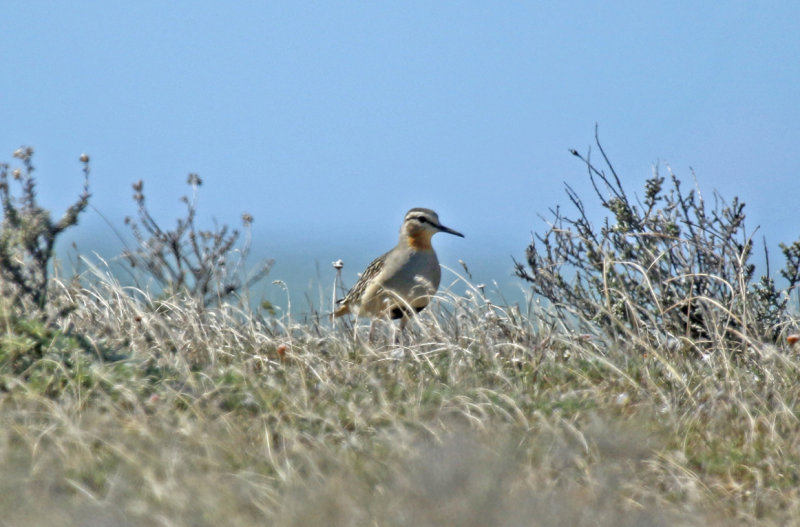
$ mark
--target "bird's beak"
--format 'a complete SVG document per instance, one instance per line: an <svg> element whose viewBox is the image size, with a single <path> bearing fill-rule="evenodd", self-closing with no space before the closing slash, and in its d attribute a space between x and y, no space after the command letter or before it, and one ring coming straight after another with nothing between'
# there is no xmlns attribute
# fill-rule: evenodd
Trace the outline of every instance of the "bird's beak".
<svg viewBox="0 0 800 527"><path fill-rule="evenodd" d="M463 234L459 232L442 225L437 225L439 232L443 232L458 236L464 238Z"/></svg>

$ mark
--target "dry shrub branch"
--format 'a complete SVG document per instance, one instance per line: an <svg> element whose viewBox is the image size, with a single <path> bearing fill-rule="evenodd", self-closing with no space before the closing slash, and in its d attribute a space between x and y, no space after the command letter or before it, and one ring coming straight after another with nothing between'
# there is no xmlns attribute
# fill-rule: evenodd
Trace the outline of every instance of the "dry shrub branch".
<svg viewBox="0 0 800 527"><path fill-rule="evenodd" d="M598 166L589 154L571 153L584 163L597 199L609 214L598 227L588 217L586 204L571 186L565 187L576 214L568 215L559 208L551 209L552 218L545 234L536 234L526 252L526 264L515 262L517 275L532 285L533 291L548 300L560 321L591 328L618 339L632 339L647 345L667 343L670 347L687 346L701 350L728 348L743 350L755 340L776 341L786 327L789 294L800 283L798 243L781 247L787 262L781 273L789 285L780 291L768 271L756 281L753 260L753 233L746 230L744 204L735 197L729 204L716 192L709 204L697 187L686 190L677 176L670 171L668 181L657 166L647 182L641 200L627 192L595 134L603 166Z"/></svg>

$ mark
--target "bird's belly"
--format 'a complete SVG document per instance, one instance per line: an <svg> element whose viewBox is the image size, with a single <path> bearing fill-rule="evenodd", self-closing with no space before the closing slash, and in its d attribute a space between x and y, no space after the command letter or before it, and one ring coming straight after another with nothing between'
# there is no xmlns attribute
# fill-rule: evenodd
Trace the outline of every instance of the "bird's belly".
<svg viewBox="0 0 800 527"><path fill-rule="evenodd" d="M384 281L384 287L397 293L405 298L411 298L415 296L435 294L440 282L441 273L439 264L435 254L431 251L413 253L398 271Z"/></svg>
<svg viewBox="0 0 800 527"><path fill-rule="evenodd" d="M418 310L424 308L429 302L431 296L435 294L440 283L441 271L436 254L431 251L413 253L405 262L398 262L395 270L387 269L387 278L381 281L381 285L369 288L365 293L361 311L376 314L385 313L397 307L407 304Z"/></svg>

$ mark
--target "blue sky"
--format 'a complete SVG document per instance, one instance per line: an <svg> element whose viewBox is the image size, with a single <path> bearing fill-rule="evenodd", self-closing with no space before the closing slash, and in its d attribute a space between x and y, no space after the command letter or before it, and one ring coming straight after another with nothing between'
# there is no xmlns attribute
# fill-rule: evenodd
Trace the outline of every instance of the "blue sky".
<svg viewBox="0 0 800 527"><path fill-rule="evenodd" d="M153 213L167 224L180 214L187 173L196 172L204 179L200 204L203 220L237 224L242 211L254 215L254 251L278 260L270 278L286 280L297 297L320 277L332 281L331 260L343 258L349 284L370 260L392 246L405 210L419 205L437 209L443 223L467 234L465 239L440 235L434 240L443 264L452 268L462 258L475 270L476 281L513 284L511 254L521 258L532 231L543 231L548 208L567 203L562 184L566 181L592 202L584 167L567 150L590 147L597 122L602 142L629 190L639 192L656 162L666 163L689 184L693 168L702 191L745 200L749 228L759 227L772 246L798 239L800 181L796 153L800 138L800 2L204 2L60 2L4 1L0 49L4 70L0 83L0 161L22 144L35 146L41 202L59 213L79 194L81 182L79 154L92 155L92 205L122 232L124 217L135 213L129 184L142 178ZM115 250L115 235L96 211L89 211L73 234L82 252Z"/></svg>

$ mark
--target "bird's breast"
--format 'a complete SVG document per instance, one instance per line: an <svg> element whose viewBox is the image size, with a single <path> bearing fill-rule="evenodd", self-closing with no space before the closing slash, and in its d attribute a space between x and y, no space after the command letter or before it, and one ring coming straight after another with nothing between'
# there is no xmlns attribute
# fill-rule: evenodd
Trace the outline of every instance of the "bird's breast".
<svg viewBox="0 0 800 527"><path fill-rule="evenodd" d="M388 265L384 287L395 291L405 297L412 297L434 294L440 284L441 272L437 256L433 250L421 250L419 251L412 251L398 256L395 261L387 262Z"/></svg>

